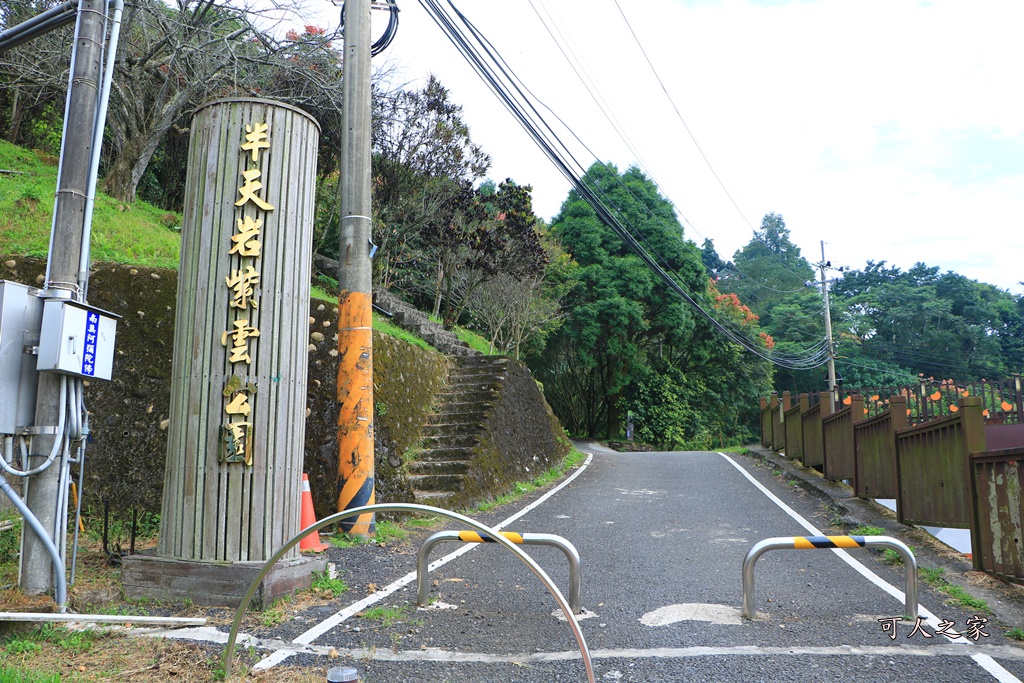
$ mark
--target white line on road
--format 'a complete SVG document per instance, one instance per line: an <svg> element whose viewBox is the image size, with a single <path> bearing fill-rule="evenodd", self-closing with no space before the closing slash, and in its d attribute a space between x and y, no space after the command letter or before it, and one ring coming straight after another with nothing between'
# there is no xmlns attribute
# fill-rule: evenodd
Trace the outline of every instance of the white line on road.
<svg viewBox="0 0 1024 683"><path fill-rule="evenodd" d="M300 646L308 645L321 636L353 616L394 593L416 580L416 572L413 571L378 591L336 613L295 638L292 642ZM519 519L545 502L558 492L567 486L588 467L593 458L593 454L589 454L585 461L572 475L532 503L493 527L496 530L500 530ZM254 670L266 670L282 662L296 652L296 650L279 649L252 666ZM481 544L468 544L428 565L428 571L432 571L473 550Z"/></svg>
<svg viewBox="0 0 1024 683"><path fill-rule="evenodd" d="M779 647L750 645L730 646L696 646L676 648L653 648L647 649L615 648L591 650L592 659L680 659L719 656L743 657L752 656L786 656L809 657L863 656L931 658L938 657L969 657L977 661L982 658L994 664L993 656L1013 661L1024 662L1024 650L1010 646L983 646L988 654L981 654L948 644L923 646L897 645L864 646L846 645L824 646L791 646ZM338 656L358 661L417 662L470 662L491 664L566 661L581 660L579 650L499 654L448 650L439 648L395 651L385 648L333 648L329 646L308 646L301 651L305 654L329 656L332 651ZM1004 682L1018 680L1006 671L1007 679L990 670L999 681ZM257 643L255 647L267 647L273 644ZM1005 672L997 663L998 670Z"/></svg>
<svg viewBox="0 0 1024 683"><path fill-rule="evenodd" d="M813 525L771 492L742 467L725 453L717 453L724 458L766 496L803 527L814 535L825 535ZM848 553L838 549L831 549L834 553L855 570L882 590L904 603L906 598L905 593L888 583ZM971 657L1001 683L1023 683L1018 679L988 656L979 654ZM934 614L919 604L918 610L928 624L937 630L940 630L939 620ZM947 636L951 643L962 645L972 645L968 639L951 639Z"/></svg>

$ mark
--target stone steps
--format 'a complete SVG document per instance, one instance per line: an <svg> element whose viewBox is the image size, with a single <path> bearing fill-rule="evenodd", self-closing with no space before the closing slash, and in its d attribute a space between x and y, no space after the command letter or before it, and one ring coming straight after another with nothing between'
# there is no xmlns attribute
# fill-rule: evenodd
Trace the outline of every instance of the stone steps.
<svg viewBox="0 0 1024 683"><path fill-rule="evenodd" d="M432 451L435 449L450 448L472 448L479 444L479 428L475 428L472 433L466 433L466 430L458 429L451 429L448 433L435 436L430 436L426 437L421 440L421 446L423 450Z"/></svg>
<svg viewBox="0 0 1024 683"><path fill-rule="evenodd" d="M469 462L461 460L454 461L416 461L407 465L406 470L409 474L418 475L454 475L465 474L469 468Z"/></svg>
<svg viewBox="0 0 1024 683"><path fill-rule="evenodd" d="M456 500L465 487L481 434L503 386L508 358L481 355L461 341L455 334L429 319L427 315L387 292L375 292L375 304L393 314L392 322L416 334L443 353L451 357L452 365L445 388L438 397L438 404L423 429L421 447L414 461L405 465L405 475L417 502L442 508Z"/></svg>
<svg viewBox="0 0 1024 683"><path fill-rule="evenodd" d="M425 450L417 452L417 461L463 461L467 462L472 460L475 449L471 447L444 447L429 450Z"/></svg>
<svg viewBox="0 0 1024 683"><path fill-rule="evenodd" d="M413 489L416 500L421 501L421 492L441 492L452 494L462 491L465 485L463 474L407 474L406 478Z"/></svg>

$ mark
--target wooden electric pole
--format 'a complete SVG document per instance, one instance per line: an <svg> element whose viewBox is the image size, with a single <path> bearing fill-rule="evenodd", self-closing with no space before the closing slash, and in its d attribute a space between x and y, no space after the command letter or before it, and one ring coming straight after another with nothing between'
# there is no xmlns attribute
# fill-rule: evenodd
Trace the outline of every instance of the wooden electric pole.
<svg viewBox="0 0 1024 683"><path fill-rule="evenodd" d="M819 268L821 278L820 282L823 300L824 312L824 321L827 343L827 352L828 388L834 410L837 398L836 391L836 376L834 360L835 356L831 322L828 281L826 275L826 269L831 267L830 262L825 260L824 241L821 241L821 251L822 257L820 262L816 264Z"/></svg>
<svg viewBox="0 0 1024 683"><path fill-rule="evenodd" d="M340 157L339 333L338 422L339 459L338 486L338 511L375 503L374 466L372 327L371 196L371 69L371 0L347 0L344 12L344 72L342 105L343 127ZM375 519L372 513L345 520L340 524L341 530L368 537L375 532Z"/></svg>
<svg viewBox="0 0 1024 683"><path fill-rule="evenodd" d="M44 297L81 300L81 284L78 279L89 182L93 138L100 87L104 21L107 5L106 0L82 0L79 5L60 165ZM62 376L52 372L40 372L38 382L35 416L36 433L32 437L31 468L44 462L53 448L62 448L63 435L56 433L62 406L68 400L61 390ZM24 538L20 585L25 594L39 594L54 590L53 564L45 545L35 534L27 532ZM28 480L27 505L52 536L58 526L56 513L60 468L56 462Z"/></svg>

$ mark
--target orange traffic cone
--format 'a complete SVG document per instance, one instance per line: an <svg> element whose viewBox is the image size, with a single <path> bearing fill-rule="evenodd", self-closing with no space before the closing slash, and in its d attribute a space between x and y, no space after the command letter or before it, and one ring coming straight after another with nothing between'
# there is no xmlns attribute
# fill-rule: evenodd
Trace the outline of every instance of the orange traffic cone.
<svg viewBox="0 0 1024 683"><path fill-rule="evenodd" d="M301 510L300 525L303 530L313 525L317 522L313 505L310 487L307 474L302 473L302 487ZM329 547L327 544L322 543L319 537L319 532L311 532L300 540L300 550L303 552L322 552Z"/></svg>

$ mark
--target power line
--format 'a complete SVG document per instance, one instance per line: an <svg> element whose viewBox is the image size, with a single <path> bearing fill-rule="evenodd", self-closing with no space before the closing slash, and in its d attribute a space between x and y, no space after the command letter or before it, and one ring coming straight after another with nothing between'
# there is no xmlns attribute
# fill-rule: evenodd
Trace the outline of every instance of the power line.
<svg viewBox="0 0 1024 683"><path fill-rule="evenodd" d="M588 202L599 218L615 232L636 255L674 291L719 332L749 351L770 362L793 369L808 369L824 363L828 353L827 346L823 339L817 346L797 354L769 353L741 331L718 319L696 301L693 294L667 272L662 266L640 243L633 233L643 238L642 234L586 174L585 170L539 112L530 97L525 94L519 80L497 50L455 6L451 0L447 3L468 32L468 36L436 0L420 0L422 6L478 74L517 120L527 133L569 181L579 196Z"/></svg>

